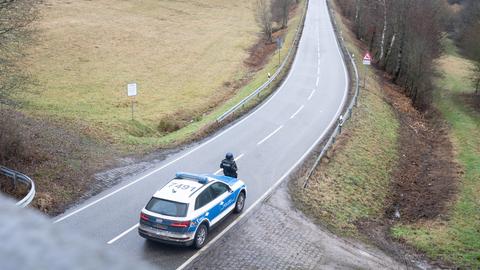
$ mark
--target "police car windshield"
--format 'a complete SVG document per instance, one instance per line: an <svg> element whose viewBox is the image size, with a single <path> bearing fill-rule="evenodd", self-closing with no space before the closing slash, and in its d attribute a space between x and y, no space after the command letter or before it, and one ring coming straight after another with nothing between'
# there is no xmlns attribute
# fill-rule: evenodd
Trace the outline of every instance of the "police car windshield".
<svg viewBox="0 0 480 270"><path fill-rule="evenodd" d="M185 217L187 213L188 204L184 203L175 202L158 198L152 197L152 198L149 202L146 207L147 210L160 214L175 217Z"/></svg>

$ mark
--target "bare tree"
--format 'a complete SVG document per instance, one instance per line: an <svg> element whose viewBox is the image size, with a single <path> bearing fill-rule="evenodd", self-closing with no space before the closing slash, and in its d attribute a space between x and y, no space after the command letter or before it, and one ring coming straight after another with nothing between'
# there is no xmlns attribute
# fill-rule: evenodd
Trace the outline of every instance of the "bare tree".
<svg viewBox="0 0 480 270"><path fill-rule="evenodd" d="M272 23L271 4L270 0L257 0L256 3L255 17L256 21L259 25L261 27L262 31L267 42L272 42Z"/></svg>
<svg viewBox="0 0 480 270"><path fill-rule="evenodd" d="M23 57L23 50L25 46L31 39L31 30L29 26L37 17L37 5L41 0L0 0L0 104L5 103L14 91L18 91L22 90L27 80L27 77L17 64L19 60Z"/></svg>
<svg viewBox="0 0 480 270"><path fill-rule="evenodd" d="M464 55L466 56L474 62L474 66L472 70L472 83L476 94L479 94L480 82L480 11L480 2L477 0L468 0L464 2L464 7L461 13L459 14L460 20L459 33L460 31L459 44L463 51Z"/></svg>
<svg viewBox="0 0 480 270"><path fill-rule="evenodd" d="M445 6L442 5L443 1L433 0L336 0L343 14L352 21L352 28L358 38L366 43L369 50L373 53L376 64L387 72L391 74L394 82L404 87L406 95L412 99L412 103L419 109L426 109L431 98L433 71L433 62L441 53L442 22Z"/></svg>
<svg viewBox="0 0 480 270"><path fill-rule="evenodd" d="M282 29L287 27L288 23L289 16L289 12L290 8L293 3L293 0L273 0L271 6L273 17L278 24L280 24Z"/></svg>

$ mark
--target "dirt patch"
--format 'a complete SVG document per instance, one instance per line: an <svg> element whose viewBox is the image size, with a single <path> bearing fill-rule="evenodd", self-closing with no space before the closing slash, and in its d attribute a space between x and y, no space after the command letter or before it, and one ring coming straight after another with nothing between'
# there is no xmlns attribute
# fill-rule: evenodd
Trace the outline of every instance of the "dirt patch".
<svg viewBox="0 0 480 270"><path fill-rule="evenodd" d="M72 130L59 123L45 119L38 119L13 110L1 110L2 119L8 119L13 131L21 140L21 147L14 147L21 152L5 157L1 164L21 172L32 178L36 185L37 194L31 205L46 213L53 215L60 213L70 204L81 196L81 194L89 190L92 182L91 176L93 172L115 164L114 158L119 153L107 145L91 139L83 134L78 129ZM9 188L2 190L17 197L21 197L20 190L22 185L18 184L16 190Z"/></svg>
<svg viewBox="0 0 480 270"><path fill-rule="evenodd" d="M463 93L459 94L459 97L461 101L474 111L478 113L480 113L480 92L478 93Z"/></svg>
<svg viewBox="0 0 480 270"><path fill-rule="evenodd" d="M423 219L434 219L446 211L448 204L453 198L457 189L458 176L461 172L460 167L453 161L454 151L448 133L448 127L436 110L432 109L423 114L414 109L409 99L402 94L400 89L390 84L385 84L384 91L386 95L385 99L394 109L401 124L399 140L399 158L397 166L392 175L392 190L390 199L391 205L386 210L386 218L395 217L403 222L413 222Z"/></svg>
<svg viewBox="0 0 480 270"><path fill-rule="evenodd" d="M446 219L448 208L455 198L459 176L462 172L460 167L453 160L454 150L448 134L449 128L439 113L433 108L424 113L419 112L412 106L411 102L402 92L401 88L389 82L382 72L377 71L377 80L382 82L384 93L383 99L392 107L400 123L398 145L398 162L391 175L391 191L386 200L386 206L384 216L376 219L361 219L356 222L357 229L372 243L388 253L395 256L409 266L428 267L425 261L427 257L405 243L398 241L391 236L391 228L398 222L409 224L419 221L425 221L440 218ZM442 267L451 268L455 266L440 260L429 261L429 263Z"/></svg>
<svg viewBox="0 0 480 270"><path fill-rule="evenodd" d="M255 44L249 49L249 56L244 62L249 68L253 70L257 70L264 66L267 62L270 57L276 50L277 46L275 42L269 42L262 38ZM282 29L277 31L272 34L272 40L276 40L279 37L284 37L287 31L286 29Z"/></svg>
<svg viewBox="0 0 480 270"><path fill-rule="evenodd" d="M6 177L2 175L0 175L0 192L3 192L9 195L18 200L22 199L27 194L29 190L27 186L21 183L17 183L15 186L11 178Z"/></svg>

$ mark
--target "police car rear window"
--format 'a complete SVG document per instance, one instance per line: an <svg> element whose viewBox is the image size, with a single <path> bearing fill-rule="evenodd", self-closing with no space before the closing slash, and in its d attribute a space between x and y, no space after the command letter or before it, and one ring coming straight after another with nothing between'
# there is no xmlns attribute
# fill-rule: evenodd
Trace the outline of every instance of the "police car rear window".
<svg viewBox="0 0 480 270"><path fill-rule="evenodd" d="M187 213L188 205L189 204L176 202L157 198L153 197L152 198L149 202L146 207L147 210L160 214L175 217L185 217Z"/></svg>

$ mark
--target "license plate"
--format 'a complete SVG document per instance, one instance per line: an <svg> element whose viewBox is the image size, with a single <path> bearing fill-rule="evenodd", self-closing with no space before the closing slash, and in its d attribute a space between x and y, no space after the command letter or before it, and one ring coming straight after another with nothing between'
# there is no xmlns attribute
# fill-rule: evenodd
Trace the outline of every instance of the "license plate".
<svg viewBox="0 0 480 270"><path fill-rule="evenodd" d="M164 221L162 219L158 218L156 220L157 223L161 223Z"/></svg>
<svg viewBox="0 0 480 270"><path fill-rule="evenodd" d="M167 228L167 226L162 225L158 224L157 223L155 227L162 230L166 230Z"/></svg>

